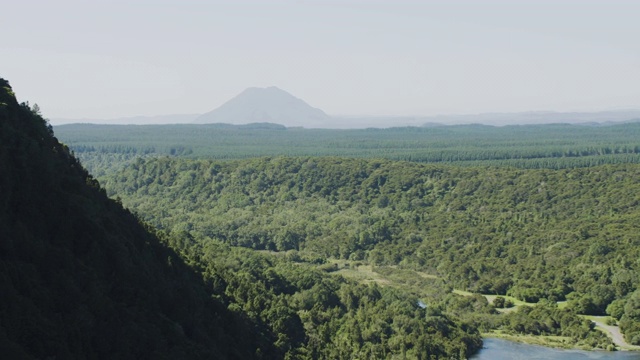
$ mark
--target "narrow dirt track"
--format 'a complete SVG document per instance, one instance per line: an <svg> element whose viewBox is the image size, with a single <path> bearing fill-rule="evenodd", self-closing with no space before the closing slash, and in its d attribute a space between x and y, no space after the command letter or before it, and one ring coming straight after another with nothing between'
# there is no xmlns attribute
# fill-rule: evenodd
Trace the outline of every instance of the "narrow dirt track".
<svg viewBox="0 0 640 360"><path fill-rule="evenodd" d="M623 335L620 331L619 327L615 326L607 325L604 320L598 319L591 319L591 321L595 323L597 327L605 331L612 340L616 345L623 349L634 350L640 350L640 346L631 345L626 342Z"/></svg>

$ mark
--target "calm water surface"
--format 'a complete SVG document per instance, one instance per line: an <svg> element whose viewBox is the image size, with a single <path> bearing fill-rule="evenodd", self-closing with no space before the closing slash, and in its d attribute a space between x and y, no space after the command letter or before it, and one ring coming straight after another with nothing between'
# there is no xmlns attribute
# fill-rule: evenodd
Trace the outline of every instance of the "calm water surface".
<svg viewBox="0 0 640 360"><path fill-rule="evenodd" d="M481 351L470 359L477 360L516 360L520 359L569 360L588 359L605 360L640 360L640 352L619 351L615 352L588 351L553 349L540 346L524 344L501 339L488 338L484 340L484 347Z"/></svg>

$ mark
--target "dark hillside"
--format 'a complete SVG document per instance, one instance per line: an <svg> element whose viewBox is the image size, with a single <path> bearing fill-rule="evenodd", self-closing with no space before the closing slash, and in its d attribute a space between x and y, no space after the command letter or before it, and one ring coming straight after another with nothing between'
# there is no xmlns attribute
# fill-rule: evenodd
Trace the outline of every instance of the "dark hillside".
<svg viewBox="0 0 640 360"><path fill-rule="evenodd" d="M167 248L130 213L108 198L98 184L56 139L35 106L18 103L7 81L0 79L0 353L2 358L19 359L23 358L92 359L190 358L243 359L255 357L256 352L273 356L272 347L251 334L261 332L254 325L238 319L206 292L201 278L191 271L172 250Z"/></svg>

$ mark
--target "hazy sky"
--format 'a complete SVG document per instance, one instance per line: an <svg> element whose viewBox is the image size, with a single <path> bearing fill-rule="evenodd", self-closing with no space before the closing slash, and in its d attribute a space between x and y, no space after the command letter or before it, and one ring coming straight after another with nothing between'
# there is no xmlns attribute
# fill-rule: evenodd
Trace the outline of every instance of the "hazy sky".
<svg viewBox="0 0 640 360"><path fill-rule="evenodd" d="M37 102L47 118L95 118L208 112L248 87L278 86L332 115L423 115L527 111L531 110L588 111L640 107L640 0L470 1L288 1L100 0L70 1L1 0L0 76L10 81L21 101Z"/></svg>

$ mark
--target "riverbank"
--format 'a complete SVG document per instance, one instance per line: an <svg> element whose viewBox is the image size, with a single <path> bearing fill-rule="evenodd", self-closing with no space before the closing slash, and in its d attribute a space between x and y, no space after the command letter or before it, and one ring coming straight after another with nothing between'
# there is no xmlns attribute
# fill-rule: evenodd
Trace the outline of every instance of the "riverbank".
<svg viewBox="0 0 640 360"><path fill-rule="evenodd" d="M482 338L496 338L523 343L533 345L537 345L555 348L568 349L591 350L620 351L631 351L640 352L640 346L632 345L626 342L618 326L608 325L606 323L607 316L583 316L594 323L596 329L606 334L612 341L616 347L609 347L605 349L577 345L572 337L560 336L530 335L514 334L505 333L499 330L490 331L482 334Z"/></svg>
<svg viewBox="0 0 640 360"><path fill-rule="evenodd" d="M481 334L483 338L494 338L506 340L533 345L537 345L554 348L588 350L598 350L590 347L577 346L575 342L570 337L562 336L529 335L503 333L502 331L498 330L484 333Z"/></svg>
<svg viewBox="0 0 640 360"><path fill-rule="evenodd" d="M480 351L469 358L471 360L583 360L587 359L592 360L640 360L640 353L629 351L594 351L571 349L563 349L529 344L496 338L486 338L483 347Z"/></svg>
<svg viewBox="0 0 640 360"><path fill-rule="evenodd" d="M424 295L418 302L418 307L427 307L427 303L425 289L429 288L432 292L429 281L440 280L437 276L406 269L400 269L396 266L376 267L361 261L353 261L341 259L329 260L334 266L334 270L337 274L365 283L376 283L381 286L389 286L398 287L414 293ZM606 325L607 317L577 315L595 323L595 329L603 333L611 340L612 344L607 341L591 342L601 347L588 346L587 341L568 336L510 334L497 329L482 334L483 338L496 338L525 344L543 346L548 348L591 351L596 350L612 351L621 350L629 350L636 351L640 354L640 346L634 346L626 343L623 336L617 326ZM511 302L513 306L505 309L499 308L495 310L503 315L517 311L523 306L536 307L539 303L529 303L507 295L478 294L454 288L453 293L461 296L470 297L481 295L490 305L499 296ZM566 301L557 302L557 308L562 309L569 305Z"/></svg>

